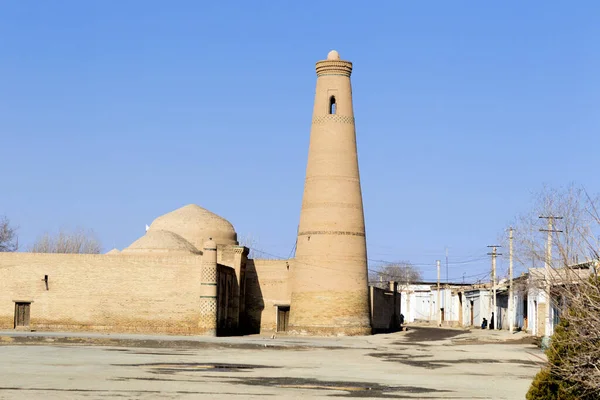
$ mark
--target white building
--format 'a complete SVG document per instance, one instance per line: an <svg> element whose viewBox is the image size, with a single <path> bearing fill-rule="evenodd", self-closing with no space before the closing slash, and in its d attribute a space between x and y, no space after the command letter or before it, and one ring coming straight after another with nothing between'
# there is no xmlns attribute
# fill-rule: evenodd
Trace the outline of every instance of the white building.
<svg viewBox="0 0 600 400"><path fill-rule="evenodd" d="M438 301L437 283L421 283L423 284L399 285L398 289L401 293L401 312L404 316L405 323L409 323L417 321L437 323L441 320L442 325L459 325L462 317L461 295L462 297L461 288L469 285L444 284L440 291L439 306Z"/></svg>
<svg viewBox="0 0 600 400"><path fill-rule="evenodd" d="M492 296L489 290L485 288L475 288L467 289L463 292L464 299L462 303L463 315L462 322L462 326L469 327L479 327L482 325L484 317L487 321L488 326L491 318L492 300Z"/></svg>
<svg viewBox="0 0 600 400"><path fill-rule="evenodd" d="M490 284L471 285L443 284L441 288L438 301L437 283L429 282L407 285L398 285L398 290L401 294L400 306L405 323L426 322L450 326L455 325L466 327L481 327L485 318L489 329L494 310L494 329L510 329L509 306L509 280L503 279L498 282L496 288L496 310L493 309L493 291ZM522 330L537 336L543 336L548 332L553 333L554 327L559 321L560 311L564 306L557 290L552 290L551 307L551 316L547 316L548 281L555 288L567 285L573 285L588 277L598 265L598 261L581 263L564 268L550 270L551 277L547 277L548 272L543 268L532 269L513 280L514 322L513 329Z"/></svg>
<svg viewBox="0 0 600 400"><path fill-rule="evenodd" d="M514 329L526 331L532 335L543 336L548 332L550 336L559 320L560 311L565 306L557 288L568 285L575 285L583 279L587 279L599 262L595 261L572 265L567 268L551 269L549 279L547 276L548 272L543 268L529 269L528 273L521 275L513 280ZM463 313L462 326L480 326L484 317L490 323L493 306L492 291L489 284L479 288L469 288L464 291ZM496 309L494 315L496 329L510 329L510 323L508 303L509 289L509 282L505 278L496 285ZM551 314L547 315L548 293L548 283L551 283Z"/></svg>
<svg viewBox="0 0 600 400"><path fill-rule="evenodd" d="M405 323L411 323L417 321L429 321L431 318L431 299L430 297L431 289L430 285L416 285L403 285L398 287L398 289L401 293L401 312L404 316Z"/></svg>

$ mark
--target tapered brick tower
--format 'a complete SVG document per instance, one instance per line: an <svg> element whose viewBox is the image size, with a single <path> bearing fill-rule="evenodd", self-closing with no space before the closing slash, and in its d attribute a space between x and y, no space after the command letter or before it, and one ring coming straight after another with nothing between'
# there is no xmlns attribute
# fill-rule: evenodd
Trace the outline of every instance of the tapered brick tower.
<svg viewBox="0 0 600 400"><path fill-rule="evenodd" d="M296 256L292 265L292 290L289 329L298 333L321 334L361 335L371 333L368 288L367 256L363 208L359 174L350 77L353 63L341 60L337 51L330 51L327 60L316 62L317 81L305 183L297 242Z"/></svg>

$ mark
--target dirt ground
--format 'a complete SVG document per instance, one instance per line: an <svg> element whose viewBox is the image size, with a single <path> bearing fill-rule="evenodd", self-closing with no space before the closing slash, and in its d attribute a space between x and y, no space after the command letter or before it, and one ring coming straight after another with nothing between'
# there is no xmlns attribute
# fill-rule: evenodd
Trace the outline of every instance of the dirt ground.
<svg viewBox="0 0 600 400"><path fill-rule="evenodd" d="M0 399L96 399L119 398L150 399L214 399L303 398L328 399L332 398L411 399L523 399L531 380L545 360L541 351L524 335L505 332L469 331L428 327L410 327L408 332L360 337L312 338L304 337L260 337L207 338L160 336L0 332Z"/></svg>

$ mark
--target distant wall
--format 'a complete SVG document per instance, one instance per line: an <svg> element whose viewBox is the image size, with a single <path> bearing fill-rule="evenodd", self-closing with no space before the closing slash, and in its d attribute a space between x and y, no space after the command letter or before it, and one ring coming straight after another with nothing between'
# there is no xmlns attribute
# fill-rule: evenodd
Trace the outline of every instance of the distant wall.
<svg viewBox="0 0 600 400"><path fill-rule="evenodd" d="M384 332L391 332L399 330L398 319L400 315L400 293L396 293L396 297L392 291L386 290L372 286L370 286L371 314L371 325L373 333Z"/></svg>
<svg viewBox="0 0 600 400"><path fill-rule="evenodd" d="M275 305L289 305L291 297L289 281L289 260L273 260L249 259L246 264L245 287L245 306L244 325L247 329L246 333L257 333L262 330L265 331L272 331L276 330L277 319L276 316L277 310Z"/></svg>
<svg viewBox="0 0 600 400"><path fill-rule="evenodd" d="M146 332L180 334L198 334L198 320L201 256L104 255L81 255L14 253L0 253L0 329L13 329L15 300L32 301L30 327L37 330L74 331ZM44 281L44 275L48 275L48 291Z"/></svg>

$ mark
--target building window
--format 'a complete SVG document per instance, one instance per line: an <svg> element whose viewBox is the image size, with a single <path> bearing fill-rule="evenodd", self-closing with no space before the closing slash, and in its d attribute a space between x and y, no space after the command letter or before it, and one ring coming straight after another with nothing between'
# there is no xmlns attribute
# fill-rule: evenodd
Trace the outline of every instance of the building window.
<svg viewBox="0 0 600 400"><path fill-rule="evenodd" d="M329 100L329 114L336 114L336 101L335 96L331 96Z"/></svg>

